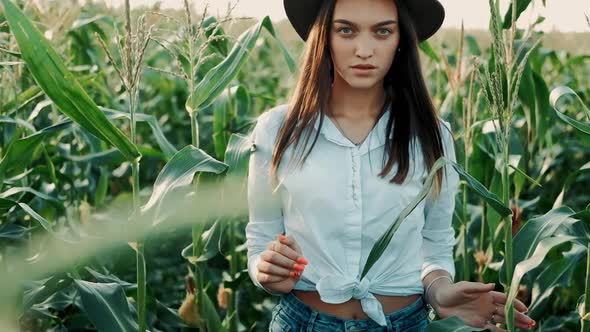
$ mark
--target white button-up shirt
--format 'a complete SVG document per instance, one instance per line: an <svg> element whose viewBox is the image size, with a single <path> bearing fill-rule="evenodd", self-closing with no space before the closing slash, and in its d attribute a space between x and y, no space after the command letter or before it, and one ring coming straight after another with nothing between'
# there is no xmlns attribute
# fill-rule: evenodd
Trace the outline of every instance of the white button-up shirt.
<svg viewBox="0 0 590 332"><path fill-rule="evenodd" d="M356 146L342 134L329 117L325 116L317 142L302 168L288 166L288 160L293 154L293 145L288 148L278 169L275 188L270 178L271 155L279 128L285 118L289 105L283 104L260 115L251 136L253 151L249 159L248 190L249 221L246 227L248 270L253 283L268 292L256 279L258 261L268 243L275 240L277 234L291 235L301 248L302 254L309 262L293 289L318 291L322 301L329 303L343 303L352 298L360 299L364 313L383 326L387 325L381 304L372 293L386 295L402 295L421 294L425 291L421 280L433 270L444 269L454 277L453 249L455 241L452 219L459 180L458 175L451 166L445 166L441 193L435 201L428 195L400 225L384 253L363 279L359 280L363 267L374 244L393 222L399 214L418 194L428 173L419 144L411 144L415 159L410 158L409 173L402 185L388 182L396 173L398 165L394 164L390 173L384 178L377 176L383 167L382 163L387 123L390 117L391 108L386 111L361 145ZM445 156L455 162L454 142L448 122L439 119ZM319 116L313 129L317 131L319 127ZM310 144L315 136L313 131Z"/></svg>

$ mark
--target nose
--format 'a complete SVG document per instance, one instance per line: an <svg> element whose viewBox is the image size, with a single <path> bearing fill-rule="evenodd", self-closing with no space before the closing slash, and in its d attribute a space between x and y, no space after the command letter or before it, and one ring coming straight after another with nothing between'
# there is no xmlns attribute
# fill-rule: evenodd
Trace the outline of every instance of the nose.
<svg viewBox="0 0 590 332"><path fill-rule="evenodd" d="M374 46L372 41L368 38L358 38L358 40L355 53L357 57L364 59L371 57L374 53Z"/></svg>

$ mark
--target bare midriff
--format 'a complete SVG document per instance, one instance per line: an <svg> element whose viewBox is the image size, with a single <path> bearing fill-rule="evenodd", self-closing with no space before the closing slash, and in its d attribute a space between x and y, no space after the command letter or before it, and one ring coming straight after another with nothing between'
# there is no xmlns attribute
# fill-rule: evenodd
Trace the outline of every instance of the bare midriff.
<svg viewBox="0 0 590 332"><path fill-rule="evenodd" d="M344 319L366 319L369 317L363 312L360 300L352 298L345 302L337 304L327 303L321 301L319 293L316 291L312 291L292 290L292 293L303 302L307 304L310 307L320 312L332 315ZM413 303L422 295L420 294L414 294L406 296L395 296L372 294L381 302L385 315L404 308Z"/></svg>

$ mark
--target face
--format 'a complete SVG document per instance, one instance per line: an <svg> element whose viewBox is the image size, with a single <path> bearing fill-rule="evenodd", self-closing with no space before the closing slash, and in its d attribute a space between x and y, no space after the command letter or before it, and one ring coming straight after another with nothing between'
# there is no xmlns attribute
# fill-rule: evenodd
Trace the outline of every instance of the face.
<svg viewBox="0 0 590 332"><path fill-rule="evenodd" d="M335 83L345 83L354 88L367 89L382 83L393 62L399 44L400 36L398 25L398 13L397 8L393 0L338 0L336 3L330 33L330 46L334 70L334 77ZM354 66L373 67L370 69L362 69Z"/></svg>

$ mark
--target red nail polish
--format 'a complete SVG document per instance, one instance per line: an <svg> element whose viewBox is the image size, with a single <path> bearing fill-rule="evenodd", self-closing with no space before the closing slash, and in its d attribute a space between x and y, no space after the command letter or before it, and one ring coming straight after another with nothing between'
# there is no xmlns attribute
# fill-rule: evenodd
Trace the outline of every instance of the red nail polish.
<svg viewBox="0 0 590 332"><path fill-rule="evenodd" d="M281 234L277 236L280 238L278 239L285 241L286 240L286 236Z"/></svg>
<svg viewBox="0 0 590 332"><path fill-rule="evenodd" d="M304 266L298 264L294 264L293 270L294 269L298 271L302 271L304 270Z"/></svg>
<svg viewBox="0 0 590 332"><path fill-rule="evenodd" d="M292 271L290 273L290 277L294 277L292 278L296 277L296 272Z"/></svg>
<svg viewBox="0 0 590 332"><path fill-rule="evenodd" d="M301 264L306 264L304 265L308 264L308 262L305 258L301 257L300 256L297 260L298 263Z"/></svg>

